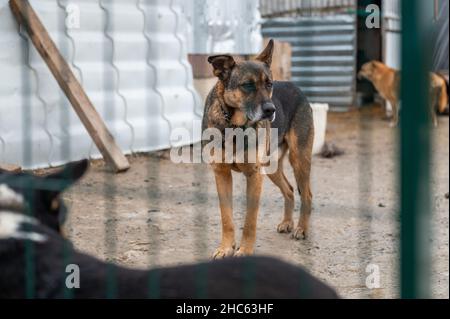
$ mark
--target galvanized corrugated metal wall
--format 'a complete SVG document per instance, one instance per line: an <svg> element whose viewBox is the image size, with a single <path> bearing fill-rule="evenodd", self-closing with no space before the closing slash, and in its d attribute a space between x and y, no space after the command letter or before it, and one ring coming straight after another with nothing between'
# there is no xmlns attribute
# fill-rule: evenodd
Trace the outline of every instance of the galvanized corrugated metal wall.
<svg viewBox="0 0 450 319"><path fill-rule="evenodd" d="M386 64L393 68L400 69L401 65L400 57L401 51L401 0L383 0L382 6L383 26L383 59Z"/></svg>
<svg viewBox="0 0 450 319"><path fill-rule="evenodd" d="M260 9L262 17L287 17L319 15L332 12L337 13L342 13L350 10L354 10L357 0L260 0Z"/></svg>
<svg viewBox="0 0 450 319"><path fill-rule="evenodd" d="M191 131L202 110L201 102L192 85L192 71L187 59L186 26L180 16L180 8L174 1L144 0L95 0L30 0L33 6L70 65L122 149L127 153L163 149L171 146L170 131L176 128L185 128ZM24 33L20 32L7 4L3 3L0 9L0 161L19 164L28 168L45 167L87 157L100 157L98 151L43 61ZM31 148L29 163L24 162L27 146ZM25 145L27 134L31 139L29 145ZM199 141L197 136L186 142ZM66 12L76 12L71 16L66 16ZM70 25L69 18L76 22Z"/></svg>
<svg viewBox="0 0 450 319"><path fill-rule="evenodd" d="M346 109L353 104L355 95L356 55L356 39L357 35L356 16L352 15L331 15L319 17L277 18L266 20L263 24L263 35L291 43L292 47L292 81L298 85L305 93L311 102L324 103L329 103L331 108L335 110Z"/></svg>

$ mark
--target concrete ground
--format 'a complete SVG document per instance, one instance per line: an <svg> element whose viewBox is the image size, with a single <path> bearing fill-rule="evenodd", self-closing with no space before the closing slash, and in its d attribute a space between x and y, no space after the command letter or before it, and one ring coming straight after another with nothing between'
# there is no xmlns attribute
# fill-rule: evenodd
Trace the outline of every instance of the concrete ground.
<svg viewBox="0 0 450 319"><path fill-rule="evenodd" d="M388 127L388 122L382 120L381 111L372 111L329 114L327 139L345 150L345 155L333 159L313 158L312 184L314 197L314 205L310 237L303 241L293 241L289 235L276 233L276 226L281 220L284 202L279 191L269 180L265 181L258 226L256 254L271 255L308 268L312 273L337 289L338 293L344 298L398 298L398 282L399 226L397 220L399 197L396 185L398 152L396 131ZM127 173L116 175L109 173L101 161L93 163L89 172L65 197L71 211L67 229L70 238L78 249L99 257L133 267L159 266L189 263L207 259L218 245L220 238L220 221L217 195L212 171L204 164L174 164L161 153L130 158L132 166ZM432 228L429 235L432 266L432 296L439 298L449 298L449 200L444 197L449 190L449 117L440 117L439 127L433 130L433 174L430 185L432 209ZM242 176L234 175L235 218L237 226L242 230L245 202L245 184ZM367 289L366 278L374 271L379 273L379 288ZM296 193L296 217L299 213L299 197ZM293 183L292 171L287 164L289 180Z"/></svg>

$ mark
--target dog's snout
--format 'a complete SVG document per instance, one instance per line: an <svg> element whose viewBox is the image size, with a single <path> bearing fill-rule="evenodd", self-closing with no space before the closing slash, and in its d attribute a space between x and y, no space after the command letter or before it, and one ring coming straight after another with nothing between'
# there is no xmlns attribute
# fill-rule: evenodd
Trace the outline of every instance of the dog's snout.
<svg viewBox="0 0 450 319"><path fill-rule="evenodd" d="M272 117L276 110L276 109L273 103L269 102L270 103L264 103L262 107L262 110L265 118L269 118Z"/></svg>

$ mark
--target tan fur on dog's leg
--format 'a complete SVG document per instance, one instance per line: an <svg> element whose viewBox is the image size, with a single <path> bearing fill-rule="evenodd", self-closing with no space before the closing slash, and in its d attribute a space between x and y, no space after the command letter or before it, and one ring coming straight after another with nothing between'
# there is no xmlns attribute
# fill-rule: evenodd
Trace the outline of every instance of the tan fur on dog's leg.
<svg viewBox="0 0 450 319"><path fill-rule="evenodd" d="M254 249L254 245L256 240L256 230L260 199L262 188L263 176L258 172L254 172L253 174L247 175L247 210L244 227L243 234L240 247L237 252L235 256L243 256L252 254Z"/></svg>
<svg viewBox="0 0 450 319"><path fill-rule="evenodd" d="M391 121L389 125L392 128L394 128L398 126L399 120L399 112L400 112L399 108L399 104L397 100L393 98L389 99L390 104L391 102L392 108L393 116Z"/></svg>
<svg viewBox="0 0 450 319"><path fill-rule="evenodd" d="M299 222L293 234L293 238L298 239L304 239L308 236L309 226L309 220L311 215L312 205L312 194L309 181L310 177L310 166L303 156L302 166L297 162L297 158L294 158L294 156L290 156L291 162L293 162L293 166L297 181L301 198L301 209Z"/></svg>
<svg viewBox="0 0 450 319"><path fill-rule="evenodd" d="M278 165L277 171L273 174L268 175L272 182L279 188L282 193L285 200L284 214L282 222L278 225L277 230L280 233L289 233L293 230L294 226L293 218L294 202L294 193L292 185L289 182L284 174L283 169L283 164L284 156L286 152L283 150L283 154L279 160Z"/></svg>
<svg viewBox="0 0 450 319"><path fill-rule="evenodd" d="M219 197L222 225L222 240L220 245L213 255L214 259L233 256L235 244L235 236L234 225L232 216L233 212L232 203L233 203L232 196L232 178L231 169L223 165L215 165L214 168L216 184Z"/></svg>
<svg viewBox="0 0 450 319"><path fill-rule="evenodd" d="M289 154L289 159L294 171L294 173L301 198L301 209L299 221L297 227L294 231L292 237L295 239L306 239L308 235L309 225L309 220L311 215L312 205L312 194L310 184L311 157L312 151L313 135L311 135L307 143L304 147L299 147L298 140L294 134L290 133L288 140L290 153Z"/></svg>

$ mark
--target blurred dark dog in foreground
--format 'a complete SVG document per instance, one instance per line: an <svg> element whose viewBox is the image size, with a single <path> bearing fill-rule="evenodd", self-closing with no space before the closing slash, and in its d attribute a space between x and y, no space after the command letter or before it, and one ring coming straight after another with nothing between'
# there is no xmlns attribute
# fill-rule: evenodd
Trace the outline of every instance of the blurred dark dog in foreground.
<svg viewBox="0 0 450 319"><path fill-rule="evenodd" d="M79 288L72 288L70 293L73 298L103 298L107 296L108 280L114 279L116 298L255 298L337 298L337 294L330 288L300 268L272 258L260 257L245 257L176 267L147 270L134 270L107 263L75 250L69 241L61 235L61 227L67 211L59 194L84 175L88 165L87 160L67 165L60 171L45 177L38 177L26 173L12 174L0 171L0 298L22 298L31 296L37 298L63 298L67 292L66 281L68 275L65 271L68 264L73 264L79 266L80 282ZM32 280L27 282L26 268L30 270L29 275ZM150 287L156 287L156 293L151 293ZM25 288L31 281L34 286Z"/></svg>

